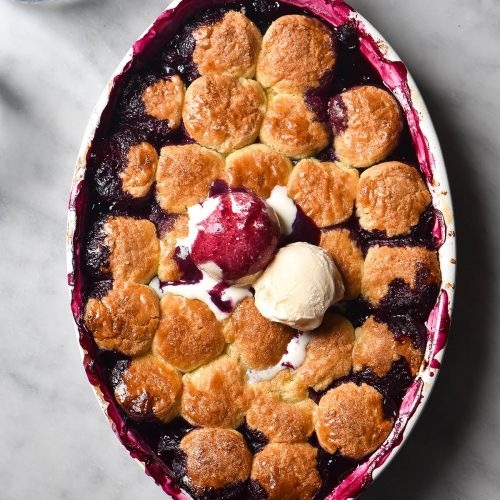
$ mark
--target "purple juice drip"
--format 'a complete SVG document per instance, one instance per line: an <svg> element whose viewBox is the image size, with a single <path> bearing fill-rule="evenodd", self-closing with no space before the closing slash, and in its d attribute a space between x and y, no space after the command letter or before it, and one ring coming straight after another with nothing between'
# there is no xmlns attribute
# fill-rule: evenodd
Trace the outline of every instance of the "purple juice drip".
<svg viewBox="0 0 500 500"><path fill-rule="evenodd" d="M228 193L230 190L229 186L228 186L227 182L221 179L218 179L214 181L210 187L209 193L209 197L213 197L219 195Z"/></svg>
<svg viewBox="0 0 500 500"><path fill-rule="evenodd" d="M328 104L328 115L331 127L334 135L339 135L347 129L347 109L341 95L337 95L331 99Z"/></svg>
<svg viewBox="0 0 500 500"><path fill-rule="evenodd" d="M181 249L180 247L176 247L173 258L181 272L182 282L192 283L196 283L202 280L203 276L201 270L196 266L192 260L191 256L186 249Z"/></svg>
<svg viewBox="0 0 500 500"><path fill-rule="evenodd" d="M315 245L319 245L321 234L321 232L312 219L306 215L302 209L296 204L297 214L292 226L292 232L283 238L279 246L284 246L296 242L306 242Z"/></svg>
<svg viewBox="0 0 500 500"><path fill-rule="evenodd" d="M230 286L223 282L221 282L214 286L212 290L209 291L209 295L213 303L223 312L230 314L233 310L233 303L229 300L223 300L222 297L223 292Z"/></svg>

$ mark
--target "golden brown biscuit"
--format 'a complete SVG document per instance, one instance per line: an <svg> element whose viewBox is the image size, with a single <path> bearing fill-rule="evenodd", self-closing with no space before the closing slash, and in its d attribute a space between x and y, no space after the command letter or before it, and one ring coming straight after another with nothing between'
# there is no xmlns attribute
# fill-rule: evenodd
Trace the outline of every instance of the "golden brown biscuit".
<svg viewBox="0 0 500 500"><path fill-rule="evenodd" d="M271 379L259 382L252 385L253 394L256 397L260 395L273 394L277 395L284 401L290 403L296 403L304 400L308 398L308 386L294 376L294 370L288 368L281 371Z"/></svg>
<svg viewBox="0 0 500 500"><path fill-rule="evenodd" d="M319 444L329 453L335 453L338 449L344 455L354 459L359 459L369 454L379 447L389 434L393 425L393 421L385 419L382 407L382 395L373 387L364 383L359 386L349 382L328 391L321 399L318 406L316 429Z"/></svg>
<svg viewBox="0 0 500 500"><path fill-rule="evenodd" d="M372 305L377 305L384 297L388 291L389 285L392 281L397 279L402 280L412 288L416 286L418 277L421 285L439 284L441 277L437 253L422 247L390 247L377 245L369 249L365 259L362 283L362 294Z"/></svg>
<svg viewBox="0 0 500 500"><path fill-rule="evenodd" d="M120 176L122 183L122 189L133 197L136 198L144 197L149 191L154 181L158 162L158 156L154 147L150 144L146 142L142 142L132 146L128 150L126 167L120 172Z"/></svg>
<svg viewBox="0 0 500 500"><path fill-rule="evenodd" d="M225 344L221 323L215 317L206 304L197 300L191 300L171 294L166 294L160 301L161 313L160 322L152 345L154 354L181 371L191 371L213 359L221 353Z"/></svg>
<svg viewBox="0 0 500 500"><path fill-rule="evenodd" d="M141 283L148 283L157 273L159 257L159 241L156 235L156 229L153 223L148 220L119 216L112 217L104 224L105 244L109 250L109 269L115 281L133 281Z"/></svg>
<svg viewBox="0 0 500 500"><path fill-rule="evenodd" d="M403 118L398 102L389 92L373 86L359 86L346 91L335 97L330 103L330 113L334 135L333 143L336 155L340 162L345 165L358 168L370 166L385 159L397 147L403 127Z"/></svg>
<svg viewBox="0 0 500 500"><path fill-rule="evenodd" d="M349 229L335 229L330 231L321 233L320 246L329 252L334 260L337 267L340 272L345 289L344 300L350 300L355 298L360 295L364 261L362 252L356 241L351 238Z"/></svg>
<svg viewBox="0 0 500 500"><path fill-rule="evenodd" d="M143 354L149 351L159 320L160 309L158 297L150 287L130 282L117 282L109 293L100 300L95 298L90 298L87 304L85 312L85 323L92 333L97 346L101 349L118 351L129 356L133 356Z"/></svg>
<svg viewBox="0 0 500 500"><path fill-rule="evenodd" d="M276 364L286 352L288 344L296 332L291 328L281 324L272 322L262 316L254 304L254 299L250 297L243 301L226 321L224 327L226 342L231 343L229 350L230 354L238 358L245 367L259 370L267 368Z"/></svg>
<svg viewBox="0 0 500 500"><path fill-rule="evenodd" d="M254 457L251 473L251 479L257 482L264 490L269 500L308 500L312 498L321 485L321 479L317 467L317 450L309 444L305 443L288 444L280 443L271 443L266 446L258 453Z"/></svg>
<svg viewBox="0 0 500 500"><path fill-rule="evenodd" d="M204 200L208 195L211 184L224 176L224 159L220 154L195 144L164 146L161 151L156 177L156 198L162 209L175 213L184 213L187 208Z"/></svg>
<svg viewBox="0 0 500 500"><path fill-rule="evenodd" d="M385 376L390 370L394 361L397 361L400 357L404 357L410 367L413 377L417 374L423 358L422 353L412 345L411 339L407 336L396 337L385 322L378 321L371 315L361 327L357 328L355 332L356 338L352 355L354 371L360 371L366 366L377 375L381 377Z"/></svg>
<svg viewBox="0 0 500 500"><path fill-rule="evenodd" d="M230 429L204 428L202 429L195 429L183 437L180 443L180 448L186 456L186 467L187 477L183 478L186 484L197 494L202 496L207 488L219 489L238 482L246 481L250 474L252 462L252 455L240 433Z"/></svg>
<svg viewBox="0 0 500 500"><path fill-rule="evenodd" d="M261 86L255 81L224 74L225 75L205 75L195 80L189 87L186 93L183 111L183 118L186 129L190 136L202 145L226 154L254 142L258 135L266 108L266 96Z"/></svg>
<svg viewBox="0 0 500 500"><path fill-rule="evenodd" d="M411 227L417 224L421 215L431 202L431 196L424 182L415 168L400 162L387 162L372 167L363 172L359 181L356 201L357 213L361 227L368 230L376 230L385 231L388 237L409 233Z"/></svg>
<svg viewBox="0 0 500 500"><path fill-rule="evenodd" d="M142 100L147 114L158 120L166 120L170 129L175 129L179 127L181 120L185 89L182 79L178 75L174 75L168 79L162 79L154 83L146 88L142 95Z"/></svg>
<svg viewBox="0 0 500 500"><path fill-rule="evenodd" d="M294 168L288 184L288 194L320 228L343 222L352 215L359 176L357 170L342 168L333 163L323 162L313 159L306 159L299 162Z"/></svg>
<svg viewBox="0 0 500 500"><path fill-rule="evenodd" d="M315 88L320 86L324 77L333 70L336 60L336 53L333 35L325 25L316 19L299 15L287 15L279 18L271 24L264 36L257 66L256 78L265 88L272 87L274 91L285 92L302 92L309 88Z"/></svg>
<svg viewBox="0 0 500 500"><path fill-rule="evenodd" d="M177 240L187 237L188 233L188 215L179 215L175 221L172 228L160 241L160 254L158 272L158 276L161 281L175 281L181 279L181 272L174 258Z"/></svg>
<svg viewBox="0 0 500 500"><path fill-rule="evenodd" d="M284 401L276 394L268 392L260 395L255 398L246 416L246 421L249 428L262 432L269 442L287 443L304 442L309 438L314 430L316 404L312 400L308 399L295 403L288 403Z"/></svg>
<svg viewBox="0 0 500 500"><path fill-rule="evenodd" d="M194 425L213 427L235 428L240 425L249 406L251 398L251 391L245 384L245 373L242 367L233 359L223 355L210 363L189 374L184 375L183 379L184 391L182 397L182 415L189 422Z"/></svg>
<svg viewBox="0 0 500 500"><path fill-rule="evenodd" d="M150 354L142 357L133 359L128 367L120 376L117 384L113 390L118 403L135 419L144 419L153 415L164 422L169 422L179 413L182 388L182 381L178 372Z"/></svg>
<svg viewBox="0 0 500 500"><path fill-rule="evenodd" d="M328 314L319 328L312 333L312 338L306 348L306 356L304 362L296 371L295 378L305 384L319 391L324 389L334 380L346 375L350 372L352 364L351 356L355 338L353 325L345 318L338 315Z"/></svg>
<svg viewBox="0 0 500 500"><path fill-rule="evenodd" d="M314 112L308 108L302 96L298 94L280 94L274 95L268 94L268 105L260 131L260 138L261 142L275 149L290 158L299 159L312 156L323 149L328 145L329 135L327 125L319 120Z"/></svg>
<svg viewBox="0 0 500 500"><path fill-rule="evenodd" d="M193 31L195 46L193 54L193 61L196 65L200 74L217 74L226 73L239 77L252 78L255 73L257 59L262 41L262 35L254 23L240 12L228 11L221 20L215 23L202 26Z"/></svg>
<svg viewBox="0 0 500 500"><path fill-rule="evenodd" d="M292 164L288 158L264 144L253 144L230 154L226 159L226 174L229 185L233 187L245 187L254 193L264 198L268 198L276 185L286 186L292 169Z"/></svg>

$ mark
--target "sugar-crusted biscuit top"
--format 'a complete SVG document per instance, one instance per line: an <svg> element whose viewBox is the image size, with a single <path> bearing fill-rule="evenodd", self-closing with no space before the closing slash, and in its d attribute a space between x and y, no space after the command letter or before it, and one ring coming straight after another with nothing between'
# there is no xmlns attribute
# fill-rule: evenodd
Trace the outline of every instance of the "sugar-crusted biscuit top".
<svg viewBox="0 0 500 500"><path fill-rule="evenodd" d="M407 362L414 377L417 373L422 361L423 356L420 350L413 345L410 337L406 336L397 336L391 331L386 323L376 319L374 316L369 316L362 326L356 329L355 333L356 338L352 355L353 361L353 370L359 371L366 367L378 376L383 377L390 371L393 362L403 357Z"/></svg>
<svg viewBox="0 0 500 500"><path fill-rule="evenodd" d="M316 433L320 444L328 453L334 453L339 450L341 454L355 459L359 459L369 454L381 445L391 431L393 425L392 421L384 417L382 406L382 395L373 387L364 383L358 386L350 381L328 391L321 399L318 406L318 414L316 426Z"/></svg>
<svg viewBox="0 0 500 500"><path fill-rule="evenodd" d="M362 282L362 294L370 303L377 305L387 294L390 284L395 280L406 283L412 290L419 284L424 285L439 284L441 277L437 252L421 247L393 247L377 245L369 249L365 259L364 270Z"/></svg>
<svg viewBox="0 0 500 500"><path fill-rule="evenodd" d="M119 175L121 179L123 191L129 194L134 198L140 198L146 196L150 189L154 181L158 162L158 156L154 147L146 141L133 145L129 149L127 155L125 168L121 171Z"/></svg>
<svg viewBox="0 0 500 500"><path fill-rule="evenodd" d="M117 282L113 287L102 299L90 298L87 303L84 317L86 325L91 332L98 347L105 350L115 350L129 356L144 354L149 350L159 322L160 311L158 297L150 287L132 282Z"/></svg>
<svg viewBox="0 0 500 500"><path fill-rule="evenodd" d="M344 92L332 98L329 104L330 119L334 135L333 144L337 158L345 165L359 168L370 166L385 159L398 145L403 126L403 118L398 102L389 92L374 86L358 86Z"/></svg>
<svg viewBox="0 0 500 500"><path fill-rule="evenodd" d="M201 202L208 196L210 187L214 181L224 176L224 158L218 153L197 144L179 145L165 146L161 150L156 177L156 198L162 209L175 213L183 213L191 206Z"/></svg>
<svg viewBox="0 0 500 500"><path fill-rule="evenodd" d="M408 233L412 227L418 223L420 217L431 201L431 196L424 182L416 169L406 164L399 162L387 162L372 167L364 171L360 177L356 198L357 214L361 225L364 229L385 231L388 237Z"/></svg>
<svg viewBox="0 0 500 500"><path fill-rule="evenodd" d="M141 283L147 283L157 274L159 255L159 241L156 235L156 229L153 223L148 220L121 216L109 218L104 225L105 243L109 251L109 270L115 281L133 281Z"/></svg>
<svg viewBox="0 0 500 500"><path fill-rule="evenodd" d="M272 322L261 315L254 303L254 299L250 297L245 299L225 322L224 329L226 341L231 344L229 348L229 353L238 358L245 367L259 370L267 368L277 363L286 351L288 344L295 334L293 329L283 324Z"/></svg>
<svg viewBox="0 0 500 500"><path fill-rule="evenodd" d="M241 434L233 429L209 428L195 429L184 436L180 443L180 449L185 453L185 465L187 476L182 480L193 490L201 496L208 489L219 489L235 483L247 480L250 474L252 462L252 456Z"/></svg>
<svg viewBox="0 0 500 500"><path fill-rule="evenodd" d="M329 252L333 259L341 275L345 289L344 300L350 300L359 296L361 289L361 284L364 260L362 250L356 242L351 236L350 230L345 228L339 228L321 233L320 246Z"/></svg>
<svg viewBox="0 0 500 500"><path fill-rule="evenodd" d="M193 425L212 427L237 428L241 423L251 401L252 391L245 383L245 373L242 367L233 359L224 355L194 371L183 376L184 391L182 397L182 416Z"/></svg>
<svg viewBox="0 0 500 500"><path fill-rule="evenodd" d="M193 300L167 293L161 300L161 317L153 344L153 353L181 371L191 371L205 364L220 354L225 344L221 323L217 320L206 304L198 300Z"/></svg>
<svg viewBox="0 0 500 500"><path fill-rule="evenodd" d="M254 76L259 52L263 36L253 22L241 13L232 10L225 13L221 20L212 24L206 24L193 31L195 46L193 53L193 61L196 65L200 74L219 74L226 73L239 77L251 78Z"/></svg>
<svg viewBox="0 0 500 500"><path fill-rule="evenodd" d="M209 74L196 79L187 89L184 103L183 116L184 125L190 136L200 144L226 154L250 144L257 138L266 107L266 97L261 85L254 80L239 78L226 74Z"/></svg>
<svg viewBox="0 0 500 500"><path fill-rule="evenodd" d="M171 129L177 129L181 122L185 88L182 80L178 75L174 75L169 78L159 80L146 88L142 95L142 100L147 114L158 120L166 121Z"/></svg>
<svg viewBox="0 0 500 500"><path fill-rule="evenodd" d="M317 467L317 449L307 443L288 444L284 443L270 443L254 456L251 474L251 479L256 482L263 489L269 500L291 499L300 500L308 500L312 498L321 485L321 479Z"/></svg>
<svg viewBox="0 0 500 500"><path fill-rule="evenodd" d="M279 185L286 186L292 169L292 163L286 156L271 148L263 144L254 144L231 153L226 159L226 173L228 184L232 187L244 187L256 194L264 198L268 198L274 187Z"/></svg>
<svg viewBox="0 0 500 500"><path fill-rule="evenodd" d="M249 428L255 430L259 431L271 442L286 443L305 442L310 437L314 430L316 405L311 399L307 399L294 403L284 401L280 396L275 393L264 391L254 398L246 416L246 421Z"/></svg>
<svg viewBox="0 0 500 500"><path fill-rule="evenodd" d="M123 371L115 369L114 378L114 394L121 407L125 409L130 416L137 420L147 419L153 416L166 423L170 421L179 413L182 388L182 381L178 372L157 358L150 355L134 358Z"/></svg>
<svg viewBox="0 0 500 500"><path fill-rule="evenodd" d="M272 87L274 91L285 92L302 92L310 88L317 88L322 84L325 76L332 72L336 61L336 52L333 34L324 24L316 19L300 15L287 15L279 18L273 22L263 37L263 41L257 67L256 78L265 88Z"/></svg>
<svg viewBox="0 0 500 500"><path fill-rule="evenodd" d="M335 314L326 314L321 326L312 333L312 337L306 348L306 356L303 363L296 371L295 378L316 390L323 390L334 380L346 375L350 372L352 364L351 356L355 338L353 325L345 318Z"/></svg>
<svg viewBox="0 0 500 500"><path fill-rule="evenodd" d="M314 159L309 158L299 162L294 168L288 184L288 194L319 227L325 227L342 222L349 218L353 212L357 186L359 176L356 170L343 168L329 162L320 162Z"/></svg>
<svg viewBox="0 0 500 500"><path fill-rule="evenodd" d="M275 149L281 153L293 159L299 159L314 155L326 147L329 141L329 133L327 124L319 120L314 111L307 106L302 95L298 94L268 94L268 104L260 132L260 138L261 142Z"/></svg>

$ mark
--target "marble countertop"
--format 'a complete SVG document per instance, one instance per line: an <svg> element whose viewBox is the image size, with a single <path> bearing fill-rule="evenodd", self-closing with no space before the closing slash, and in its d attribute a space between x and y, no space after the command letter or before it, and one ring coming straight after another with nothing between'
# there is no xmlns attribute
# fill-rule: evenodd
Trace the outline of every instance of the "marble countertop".
<svg viewBox="0 0 500 500"><path fill-rule="evenodd" d="M73 166L88 117L103 86L128 47L165 5L165 0L52 0L38 6L3 0L0 7L0 315L2 319L0 357L0 496L3 500L164 499L164 494L145 476L120 445L102 415L84 375L74 335L66 286L65 241L66 209ZM432 397L412 435L397 458L363 498L448 499L497 498L500 493L500 405L497 392L500 378L500 278L499 274L500 236L500 138L498 123L500 112L500 1L422 0L413 3L400 0L351 0L354 4L389 40L412 71L433 116L444 150L454 199L458 234L458 278L454 323L444 366Z"/></svg>

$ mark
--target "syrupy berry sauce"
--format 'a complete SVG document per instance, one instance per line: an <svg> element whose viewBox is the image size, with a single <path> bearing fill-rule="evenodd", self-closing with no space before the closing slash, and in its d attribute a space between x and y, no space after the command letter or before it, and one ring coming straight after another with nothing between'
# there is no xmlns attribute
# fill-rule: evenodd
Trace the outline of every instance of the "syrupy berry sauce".
<svg viewBox="0 0 500 500"><path fill-rule="evenodd" d="M123 192L119 175L125 164L127 148L131 145L147 140L160 152L161 147L170 144L184 144L193 142L182 127L173 131L163 122L147 116L140 96L146 86L174 74L179 74L187 86L199 75L192 58L194 47L192 30L201 24L216 22L229 8L241 10L264 32L277 17L289 14L311 14L295 7L275 1L256 0L205 10L196 14L156 53L135 61L134 68L117 84L118 88L103 115L87 158L86 189L86 211L80 215L85 221L85 227L81 230L83 278L81 285L83 305L90 296L103 297L112 286L111 277L107 271L109 255L101 228L109 216L124 215L149 219L154 223L160 237L171 229L176 217L162 210L154 199L154 186L149 194L141 199L134 199ZM395 280L389 285L389 293L378 308L373 309L361 299L336 305L334 309L347 317L355 327L361 325L369 314L389 324L389 328L398 336L409 336L415 346L424 351L427 333L424 323L437 297L438 286L425 286L424 270L418 276L416 289L410 289L403 281ZM333 29L338 49L338 58L334 74L328 75L320 89L305 93L307 105L338 132L345 127L341 101L330 99L339 93L354 86L367 84L385 87L377 72L361 54L356 27L346 24ZM185 472L184 456L179 449L180 439L194 427L179 417L167 425L153 419L138 422L118 408L122 418L122 434L132 433L147 448L151 449L156 458L140 455L152 470L167 471L179 487L187 487L180 481ZM352 237L366 254L370 246L379 244L399 246L420 245L433 249L438 247L432 232L436 216L434 209L430 206L408 235L390 238L380 231L369 232L361 229L355 215L340 225L323 230L327 231L339 227L348 228ZM379 378L368 369L334 381L329 389L347 381L359 384L366 382L376 387L383 395L384 413L393 419L398 413L402 398L412 379L407 362L400 360L395 363L387 376ZM90 380L104 382L111 395L120 369L127 365L127 358L116 353L99 351L79 317L82 347L88 352L87 374ZM315 498L324 498L343 478L364 461L349 459L338 453L331 455L322 450L313 434L310 443L318 448L318 468L324 483ZM205 498L265 498L262 487L249 481L220 490L207 492ZM300 209L292 233L282 244L301 241L319 244L320 231ZM388 160L403 161L418 168L418 160L406 121L400 143ZM253 453L259 451L267 442L266 437L243 424L239 428ZM196 281L200 279L199 271L189 259L179 253L174 256L184 274L184 281ZM330 147L316 155L325 161L335 160L335 151ZM222 182L212 187L212 195L227 189ZM310 397L317 402L322 394L310 390ZM154 465L158 457L161 463ZM221 302L221 308L228 306Z"/></svg>

